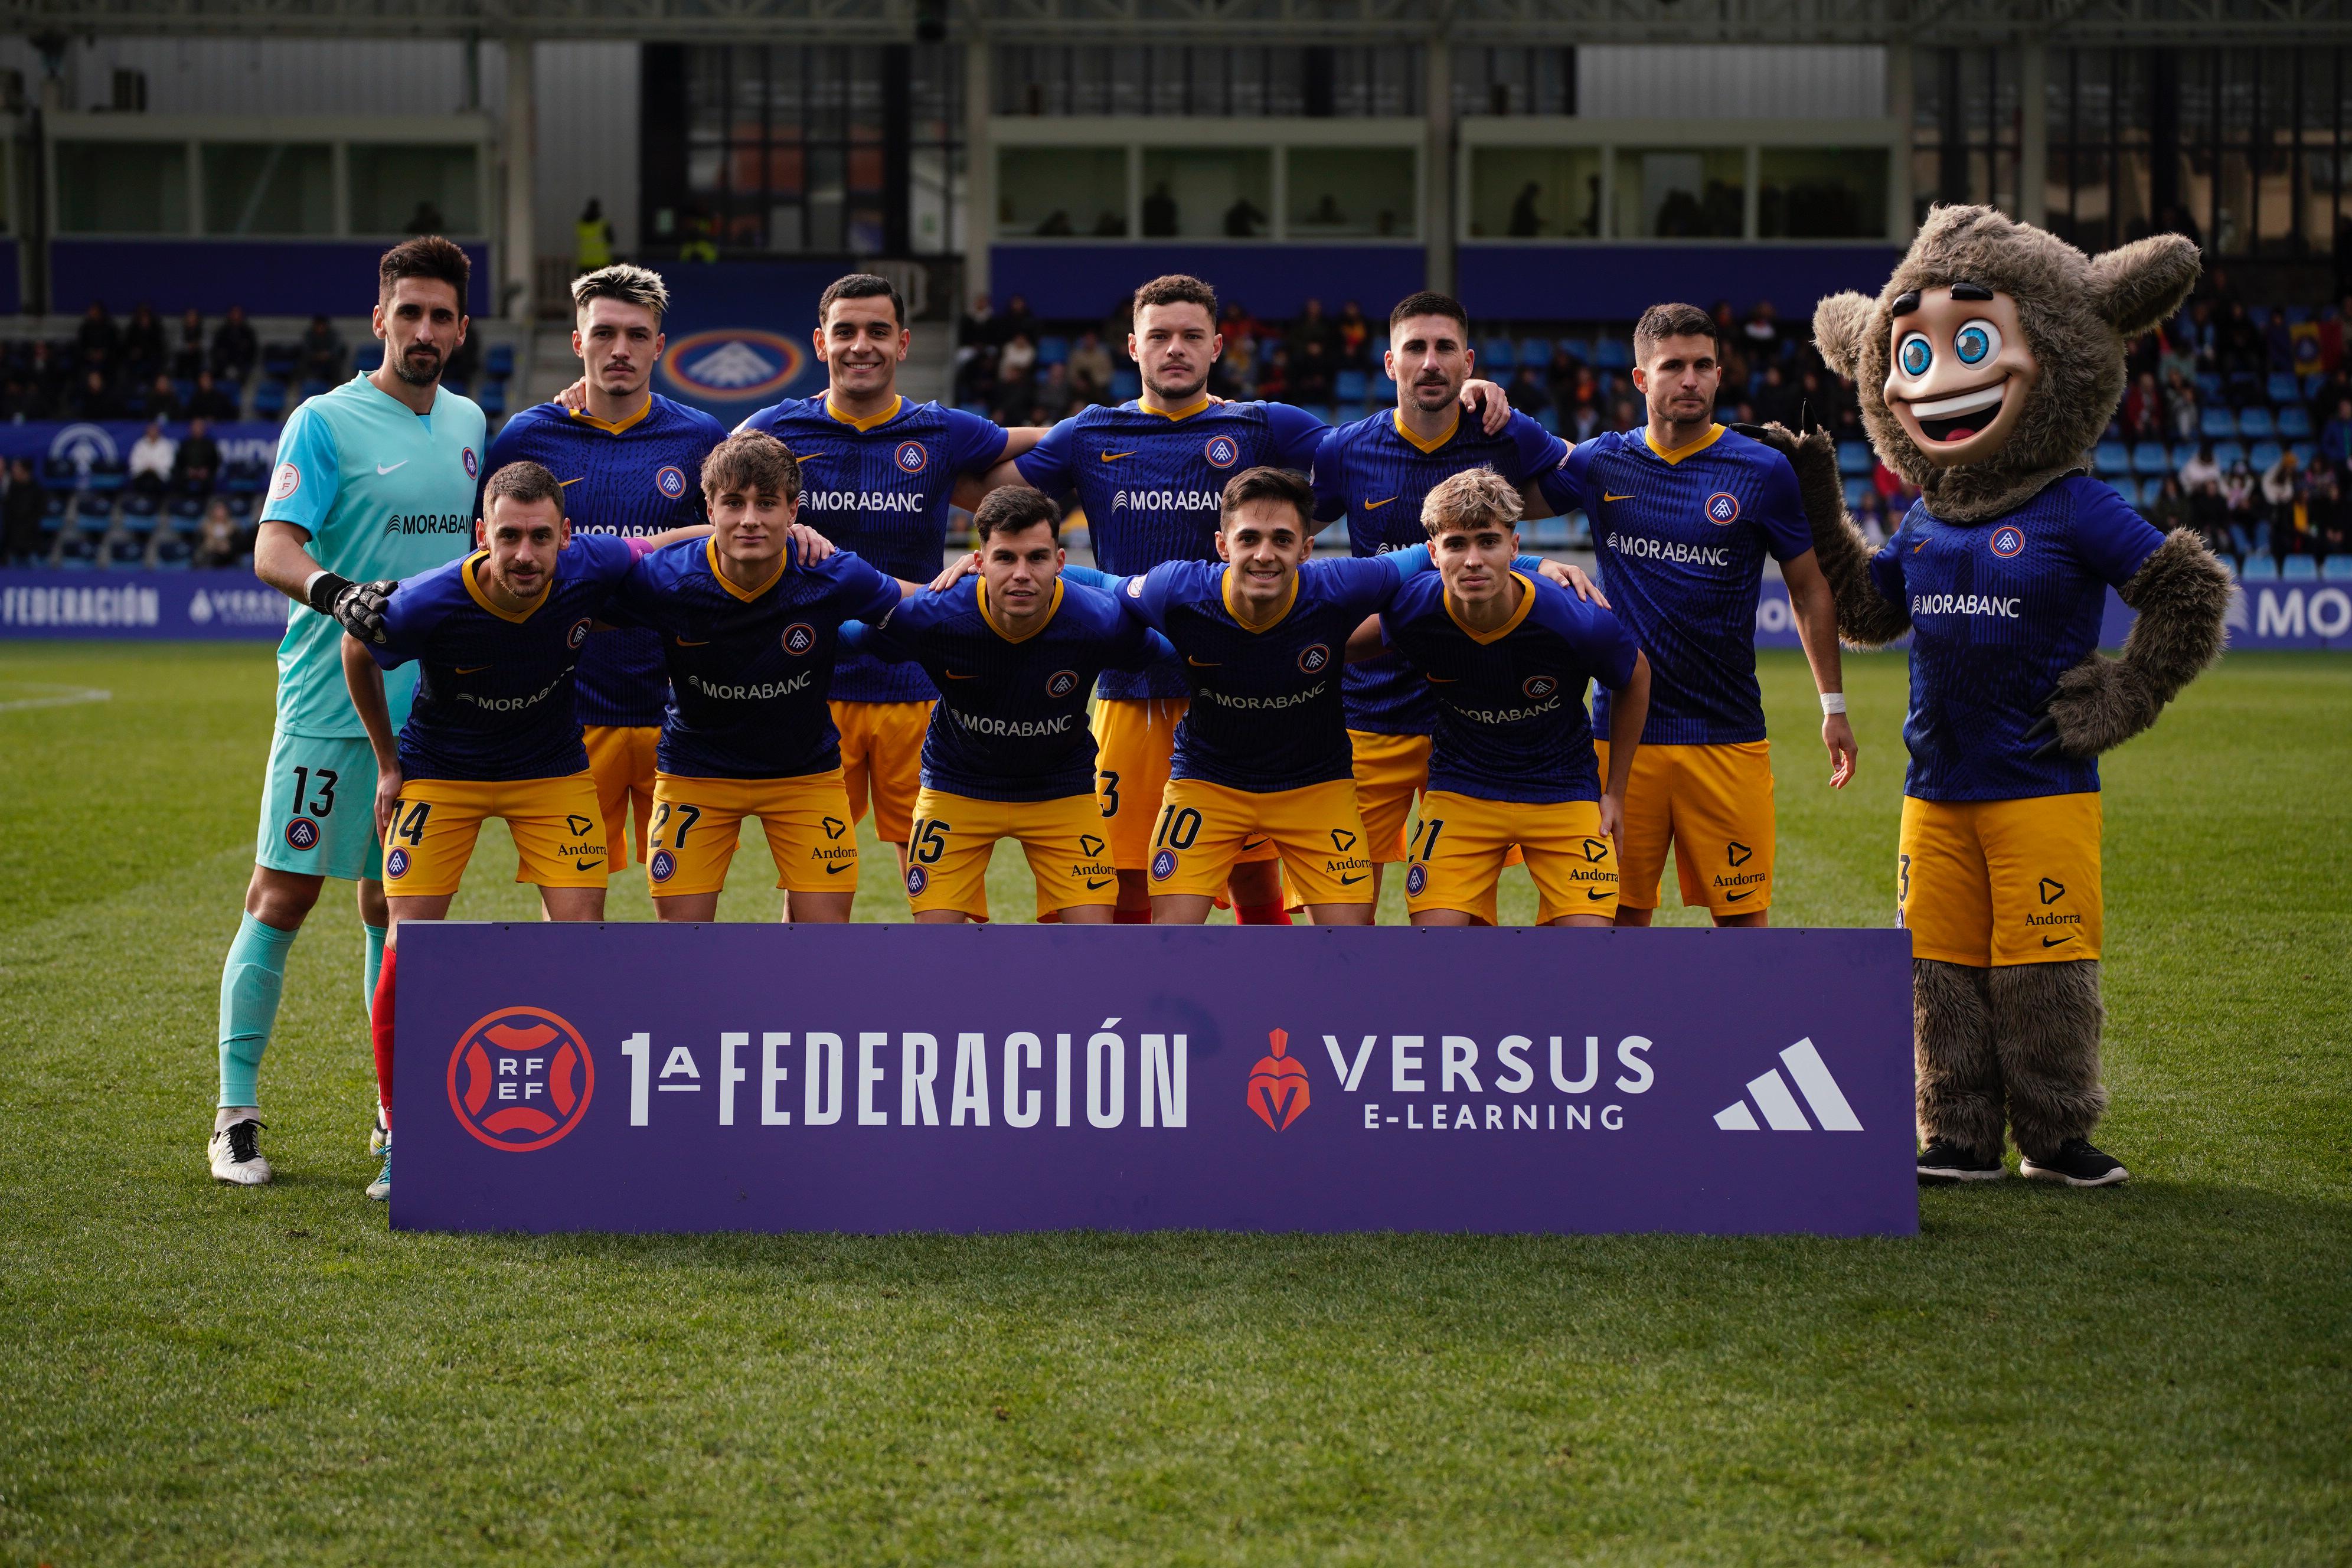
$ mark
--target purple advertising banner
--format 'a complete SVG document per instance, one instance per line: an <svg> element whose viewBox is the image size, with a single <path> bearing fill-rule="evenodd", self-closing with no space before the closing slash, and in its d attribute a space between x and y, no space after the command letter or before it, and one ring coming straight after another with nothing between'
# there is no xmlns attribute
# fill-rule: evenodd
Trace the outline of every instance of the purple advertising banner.
<svg viewBox="0 0 2352 1568"><path fill-rule="evenodd" d="M446 1230L975 1232L1036 1229L1916 1234L1909 934L1897 930L1627 931L436 923L404 927L398 983L394 1227Z"/></svg>

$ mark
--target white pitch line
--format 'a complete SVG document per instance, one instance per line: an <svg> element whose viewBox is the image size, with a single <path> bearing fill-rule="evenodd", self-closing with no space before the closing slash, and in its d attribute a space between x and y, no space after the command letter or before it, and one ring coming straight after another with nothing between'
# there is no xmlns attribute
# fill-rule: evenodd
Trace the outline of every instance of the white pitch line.
<svg viewBox="0 0 2352 1568"><path fill-rule="evenodd" d="M58 707L110 700L112 693L106 689L67 687L58 687L48 695L18 699L0 700L0 711L5 711ZM20 688L41 683L18 682L14 684Z"/></svg>

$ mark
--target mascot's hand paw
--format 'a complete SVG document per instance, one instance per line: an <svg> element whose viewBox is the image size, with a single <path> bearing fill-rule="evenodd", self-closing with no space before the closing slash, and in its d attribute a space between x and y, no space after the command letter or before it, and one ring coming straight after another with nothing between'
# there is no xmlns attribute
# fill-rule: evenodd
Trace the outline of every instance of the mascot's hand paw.
<svg viewBox="0 0 2352 1568"><path fill-rule="evenodd" d="M2095 653L2060 675L2055 689L2043 705L2043 716L2024 735L2026 741L2046 738L2033 754L2036 761L2059 756L2087 760L2115 747L2153 724L2161 706L2135 670L2123 662Z"/></svg>
<svg viewBox="0 0 2352 1568"><path fill-rule="evenodd" d="M1842 492L1843 480L1838 470L1834 444L1824 437L1818 439L1803 436L1777 422L1761 424L1736 423L1730 428L1773 448L1789 460L1802 488L1827 483L1832 492ZM1801 489L1801 493L1809 496L1816 492L1811 489Z"/></svg>

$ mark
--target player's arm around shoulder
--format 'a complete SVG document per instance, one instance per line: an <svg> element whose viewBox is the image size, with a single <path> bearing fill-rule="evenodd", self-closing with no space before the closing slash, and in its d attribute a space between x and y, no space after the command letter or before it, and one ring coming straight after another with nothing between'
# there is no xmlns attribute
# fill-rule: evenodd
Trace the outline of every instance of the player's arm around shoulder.
<svg viewBox="0 0 2352 1568"><path fill-rule="evenodd" d="M404 784L383 681L386 653L347 634L341 639L341 657L346 686L375 758L377 777L373 819L379 837L383 833Z"/></svg>

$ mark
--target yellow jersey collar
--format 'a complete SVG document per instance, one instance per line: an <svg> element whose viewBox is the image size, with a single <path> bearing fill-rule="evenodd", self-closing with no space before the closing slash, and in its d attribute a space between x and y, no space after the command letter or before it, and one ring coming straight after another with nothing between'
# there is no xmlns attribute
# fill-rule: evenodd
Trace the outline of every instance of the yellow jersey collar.
<svg viewBox="0 0 2352 1568"><path fill-rule="evenodd" d="M989 607L987 589L984 578L979 580L977 590L978 602L984 620L993 633L1008 643L1016 645L1030 639L1045 629L1060 608L1063 601L1064 584L1057 575L1045 613L1032 627L1017 636L1005 630L995 619Z"/></svg>
<svg viewBox="0 0 2352 1568"><path fill-rule="evenodd" d="M1292 572L1287 590L1280 607L1273 616L1262 623L1255 623L1246 617L1238 606L1234 593L1234 569L1228 563L1221 579L1221 599L1230 616L1244 629L1259 635L1280 624L1295 606L1299 586L1299 576L1297 571Z"/></svg>
<svg viewBox="0 0 2352 1568"><path fill-rule="evenodd" d="M852 416L836 408L828 393L824 404L825 414L838 422L843 423L862 433L880 426L897 418L904 409L905 400L902 395L895 397L893 405L887 411L861 418Z"/></svg>
<svg viewBox="0 0 2352 1568"><path fill-rule="evenodd" d="M1491 632L1478 630L1464 619L1450 592L1444 595L1444 608L1454 625L1475 642L1483 646L1491 644L1509 635L1519 627L1530 612L1536 597L1535 588L1527 577L1514 570L1509 575L1521 585L1522 595L1517 607L1501 626Z"/></svg>
<svg viewBox="0 0 2352 1568"><path fill-rule="evenodd" d="M747 602L756 599L773 588L787 568L791 547L788 541L785 555L779 557L775 571L767 580L754 588L745 589L728 577L722 569L714 534L706 537L706 557L709 567L714 578L729 594L739 601Z"/></svg>
<svg viewBox="0 0 2352 1568"><path fill-rule="evenodd" d="M1180 409L1167 410L1150 407L1139 397L1133 405L1139 411L1155 415L1174 423L1188 418L1203 411L1212 405L1211 399L1204 390L1197 401Z"/></svg>
<svg viewBox="0 0 2352 1568"><path fill-rule="evenodd" d="M1711 425L1704 436L1682 447L1665 451L1658 451L1650 442L1648 430L1645 426L1641 434L1642 444L1658 458L1671 466L1713 445L1725 434L1726 427L1718 423Z"/></svg>
<svg viewBox="0 0 2352 1568"><path fill-rule="evenodd" d="M633 412L615 421L607 421L591 414L584 408L571 411L570 417L573 420L607 434L619 434L626 431L646 419L651 412L653 395L648 391L643 403Z"/></svg>
<svg viewBox="0 0 2352 1568"><path fill-rule="evenodd" d="M547 585L537 597L520 611L508 611L490 599L478 580L477 573L481 563L487 561L488 552L485 549L469 555L461 569L461 578L469 595L481 609L510 624L522 624L546 604L556 582L557 571L551 571Z"/></svg>
<svg viewBox="0 0 2352 1568"><path fill-rule="evenodd" d="M1454 407L1453 419L1442 434L1433 439L1425 440L1413 433L1402 419L1402 410L1393 410L1391 415L1394 429L1400 437L1424 454L1432 453L1453 439L1458 430L1460 422L1460 407L1458 402Z"/></svg>

